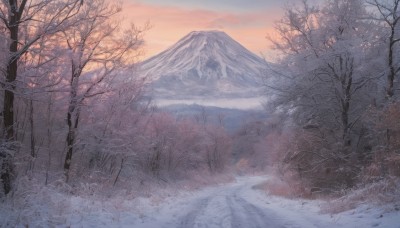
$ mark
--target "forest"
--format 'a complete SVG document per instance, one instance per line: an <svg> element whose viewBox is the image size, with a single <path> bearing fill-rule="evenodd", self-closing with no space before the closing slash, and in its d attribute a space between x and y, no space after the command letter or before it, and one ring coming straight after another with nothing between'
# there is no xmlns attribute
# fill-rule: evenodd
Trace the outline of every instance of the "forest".
<svg viewBox="0 0 400 228"><path fill-rule="evenodd" d="M21 211L31 207L28 200L46 191L69 195L96 195L101 198L130 195L147 196L166 186L193 189L232 181L236 175L268 174L280 181L268 183L269 192L291 198L341 197L358 190L371 195L383 193L380 202L400 202L400 189L400 0L331 0L315 3L305 0L286 6L282 18L274 23L274 31L267 36L275 59L265 59L266 67L261 76L264 98L263 111L268 116L263 119L245 119L240 129L233 132L224 128L222 115L212 122L206 111L194 117L178 117L156 106L147 94L150 79L140 74L138 68L145 46L145 35L152 25L121 24L122 1L89 0L4 0L0 2L0 126L0 204L11 205Z"/></svg>
<svg viewBox="0 0 400 228"><path fill-rule="evenodd" d="M205 115L196 118L178 120L170 114L158 111L149 98L144 95L148 79L137 74L135 63L143 50L143 35L149 26L123 25L118 21L122 8L122 2L111 3L103 0L86 0L24 1L5 1L1 2L2 58L2 110L1 173L2 193L6 195L17 189L21 182L31 181L37 184L47 185L59 181L66 183L98 183L107 188L118 185L136 185L144 182L146 178L167 181L166 178L182 179L205 173L216 173L224 169L231 146L231 139L221 126L208 123Z"/></svg>
<svg viewBox="0 0 400 228"><path fill-rule="evenodd" d="M284 121L286 125L278 125L276 133L282 142L277 145L274 153L279 154L279 172L286 174L288 178L298 182L299 188L306 187L328 193L376 181L389 181L394 189L400 173L399 146L399 123L398 116L400 111L398 74L400 70L399 60L399 46L400 38L399 23L400 13L398 8L400 1L369 1L357 0L347 1L335 0L316 6L304 1L297 6L286 10L285 15L275 26L275 33L268 38L273 42L275 50L280 54L280 59L270 67L276 77L270 77L265 80L266 87L270 88L270 104L276 111L276 115Z"/></svg>

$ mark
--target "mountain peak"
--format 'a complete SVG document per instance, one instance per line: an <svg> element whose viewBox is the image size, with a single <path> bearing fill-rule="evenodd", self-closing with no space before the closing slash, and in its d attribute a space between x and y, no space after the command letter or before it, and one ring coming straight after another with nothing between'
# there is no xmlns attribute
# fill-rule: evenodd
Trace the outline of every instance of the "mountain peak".
<svg viewBox="0 0 400 228"><path fill-rule="evenodd" d="M178 41L177 44L187 42L218 42L218 40L228 40L232 42L235 42L231 37L224 32L223 31L215 30L207 30L205 31L193 31L188 34Z"/></svg>
<svg viewBox="0 0 400 228"><path fill-rule="evenodd" d="M225 35L227 34L223 31L219 30L201 30L199 31L193 31L188 34L188 35L192 34L199 35L205 35L220 34L225 34Z"/></svg>
<svg viewBox="0 0 400 228"><path fill-rule="evenodd" d="M145 61L141 64L142 72L153 80L154 89L158 88L163 91L184 91L181 96L187 96L186 91L190 94L207 94L211 95L216 94L229 93L246 88L253 88L258 86L258 81L265 66L265 61L242 46L223 31L212 30L210 31L195 31L191 32L181 39L175 44L161 53Z"/></svg>
<svg viewBox="0 0 400 228"><path fill-rule="evenodd" d="M228 36L225 32L218 30L205 30L201 31L194 31L190 32L187 36L191 37L196 36L209 36L207 37L214 36L223 36L227 37Z"/></svg>

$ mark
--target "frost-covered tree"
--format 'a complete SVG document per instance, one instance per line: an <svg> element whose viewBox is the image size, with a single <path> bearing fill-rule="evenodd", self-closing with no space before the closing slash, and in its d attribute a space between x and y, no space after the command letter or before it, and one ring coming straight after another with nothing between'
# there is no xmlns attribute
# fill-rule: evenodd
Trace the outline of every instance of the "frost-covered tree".
<svg viewBox="0 0 400 228"><path fill-rule="evenodd" d="M369 82L374 79L374 75L369 73L361 62L369 61L366 48L374 44L372 40L368 39L367 32L372 26L361 19L366 13L362 1L330 1L321 9L314 6L309 6L305 1L302 8L288 9L283 20L277 24L277 30L280 38L273 40L277 49L286 54L284 58L280 63L286 71L281 71L280 75L271 79L276 81L266 85L275 88L274 92L280 92L275 100L291 111L301 125L308 127L325 126L335 130L346 144L350 143L348 135L360 113L356 110L362 110L361 105L368 105L368 102L357 102L364 99L366 88L370 86Z"/></svg>
<svg viewBox="0 0 400 228"><path fill-rule="evenodd" d="M220 172L224 169L230 154L231 148L231 138L228 136L223 128L219 126L208 126L205 130L206 135L205 137L206 139L204 143L205 145L205 150L206 162L210 172L214 173L216 172Z"/></svg>
<svg viewBox="0 0 400 228"><path fill-rule="evenodd" d="M310 135L307 143L312 143L314 137L316 145L297 149L289 157L298 161L297 169L307 173L322 172L324 168L330 172L331 167L335 170L339 170L341 165L346 164L351 165L351 158L354 151L354 140L358 134L357 125L365 109L373 102L374 98L371 93L380 90L376 83L379 68L373 67L377 64L372 52L378 44L379 37L375 31L375 26L370 20L366 20L369 16L363 0L328 0L321 7L309 5L307 1L302 1L302 5L286 9L284 18L275 26L279 37L272 40L276 49L282 53L282 58L274 68L277 73L268 80L267 85L273 93L272 101L282 110L289 114L294 123ZM304 163L301 159L307 157L308 161ZM309 160L311 156L316 162Z"/></svg>
<svg viewBox="0 0 400 228"><path fill-rule="evenodd" d="M18 91L19 74L20 72L18 68L22 57L27 54L36 43L43 37L59 32L69 26L69 21L79 10L79 0L56 0L54 1L40 0L29 1L25 0L8 0L0 2L0 27L2 30L2 40L5 41L6 48L1 51L6 54L2 57L1 70L2 76L1 83L4 93L2 105L3 132L5 143L9 143L15 140L15 96ZM3 182L5 194L11 190L10 174L12 155L2 150L0 154L2 161L2 171L1 178Z"/></svg>
<svg viewBox="0 0 400 228"><path fill-rule="evenodd" d="M104 0L85 0L77 17L77 21L74 27L63 32L63 39L65 40L69 58L67 61L71 69L69 81L69 98L67 114L67 121L68 131L66 139L67 145L67 151L64 163L64 169L67 180L71 164L73 152L76 145L81 109L87 99L106 93L110 90L110 83L125 69L131 66L136 59L139 48L143 45L142 35L142 31L133 26L129 29L122 29L120 24L115 20L117 15L121 12L121 2L109 3Z"/></svg>
<svg viewBox="0 0 400 228"><path fill-rule="evenodd" d="M386 60L387 64L387 68L385 69L385 73L387 77L387 82L386 95L389 99L393 96L395 92L394 83L396 76L399 74L400 70L398 51L398 44L400 41L400 35L399 31L400 27L400 0L371 0L367 2L373 6L377 13L376 19L381 22L386 29L383 33L383 37L385 41L387 48Z"/></svg>

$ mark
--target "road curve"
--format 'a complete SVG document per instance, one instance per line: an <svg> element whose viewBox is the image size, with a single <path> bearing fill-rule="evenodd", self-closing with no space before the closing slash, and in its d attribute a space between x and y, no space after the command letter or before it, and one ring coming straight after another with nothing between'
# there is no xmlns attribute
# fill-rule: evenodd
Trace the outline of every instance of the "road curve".
<svg viewBox="0 0 400 228"><path fill-rule="evenodd" d="M161 206L152 219L144 219L138 227L155 228L257 228L300 228L305 227L309 228L318 227L335 227L331 223L325 224L326 220L318 220L318 218L305 218L295 210L285 208L283 209L276 205L269 204L268 200L268 195L259 190L255 187L265 181L267 177L239 177L235 183L212 188L204 191L200 191L185 199L181 199L171 203L164 207Z"/></svg>
<svg viewBox="0 0 400 228"><path fill-rule="evenodd" d="M216 227L237 228L245 227L250 228L281 227L286 227L277 217L274 212L265 208L261 208L247 201L242 195L247 192L249 186L238 185L230 188L219 191L216 195L210 195L205 198L203 198L196 202L188 213L180 217L180 228L212 228Z"/></svg>

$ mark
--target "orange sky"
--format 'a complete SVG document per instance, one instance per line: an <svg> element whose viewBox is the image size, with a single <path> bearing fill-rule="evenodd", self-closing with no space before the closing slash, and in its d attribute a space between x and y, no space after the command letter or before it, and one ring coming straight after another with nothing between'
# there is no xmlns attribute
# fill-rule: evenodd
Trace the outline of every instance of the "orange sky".
<svg viewBox="0 0 400 228"><path fill-rule="evenodd" d="M145 39L146 42L144 58L147 58L164 50L176 42L191 31L208 30L222 30L254 53L260 55L268 55L269 41L265 38L268 33L272 31L273 23L281 17L282 11L280 7L271 7L248 11L226 10L215 10L206 8L192 7L182 7L175 5L165 5L142 3L145 1L125 0L123 10L123 14L126 22L131 22L139 26L149 22L152 26L150 30L146 32Z"/></svg>

